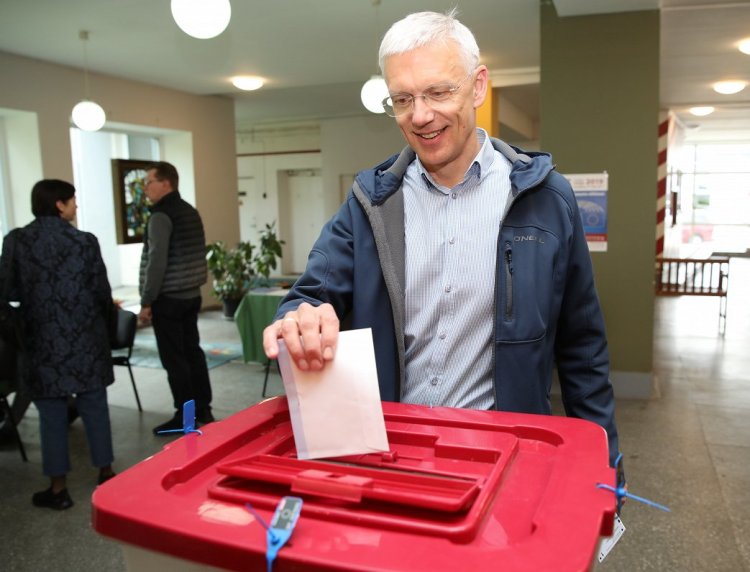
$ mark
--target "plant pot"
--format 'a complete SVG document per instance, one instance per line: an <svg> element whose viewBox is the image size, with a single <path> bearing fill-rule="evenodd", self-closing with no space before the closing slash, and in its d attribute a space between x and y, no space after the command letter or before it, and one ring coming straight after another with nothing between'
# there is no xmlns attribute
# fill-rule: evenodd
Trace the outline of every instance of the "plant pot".
<svg viewBox="0 0 750 572"><path fill-rule="evenodd" d="M223 310L223 314L226 320L234 320L234 315L242 299L241 297L236 299L222 299Z"/></svg>

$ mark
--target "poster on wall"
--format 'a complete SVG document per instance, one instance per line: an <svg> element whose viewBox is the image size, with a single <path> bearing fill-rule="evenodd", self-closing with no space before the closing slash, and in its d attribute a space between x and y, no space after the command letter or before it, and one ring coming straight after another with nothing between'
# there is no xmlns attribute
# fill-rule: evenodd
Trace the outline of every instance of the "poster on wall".
<svg viewBox="0 0 750 572"><path fill-rule="evenodd" d="M607 206L608 172L600 173L576 174L568 174L564 175L571 184L577 200L589 249L593 252L606 252L608 237L608 213Z"/></svg>
<svg viewBox="0 0 750 572"><path fill-rule="evenodd" d="M118 244L133 244L142 243L149 214L148 202L145 193L145 184L147 169L154 161L112 159L112 166L115 214Z"/></svg>

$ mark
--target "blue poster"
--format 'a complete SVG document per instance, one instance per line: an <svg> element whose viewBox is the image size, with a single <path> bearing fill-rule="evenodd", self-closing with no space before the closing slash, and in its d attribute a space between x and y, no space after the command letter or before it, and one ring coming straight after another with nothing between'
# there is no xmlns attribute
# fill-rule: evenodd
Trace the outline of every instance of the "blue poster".
<svg viewBox="0 0 750 572"><path fill-rule="evenodd" d="M602 252L607 250L608 230L608 212L607 207L608 173L581 174L564 175L570 182L576 196L583 225L590 251Z"/></svg>

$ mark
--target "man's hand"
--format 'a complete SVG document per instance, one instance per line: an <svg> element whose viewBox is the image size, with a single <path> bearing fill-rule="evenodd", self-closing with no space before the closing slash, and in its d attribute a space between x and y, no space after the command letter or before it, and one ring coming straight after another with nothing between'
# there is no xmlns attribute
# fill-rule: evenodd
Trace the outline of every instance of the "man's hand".
<svg viewBox="0 0 750 572"><path fill-rule="evenodd" d="M142 306L138 315L138 320L140 324L145 326L150 324L152 320L152 313L151 306Z"/></svg>
<svg viewBox="0 0 750 572"><path fill-rule="evenodd" d="M317 371L322 369L326 361L332 360L335 354L336 346L339 330L339 321L333 308L330 304L323 304L317 307L305 302L300 305L296 311L289 312L282 318L265 328L263 335L263 344L266 355L269 359L277 359L279 351L278 339L283 339L292 359L300 370L307 371Z"/></svg>

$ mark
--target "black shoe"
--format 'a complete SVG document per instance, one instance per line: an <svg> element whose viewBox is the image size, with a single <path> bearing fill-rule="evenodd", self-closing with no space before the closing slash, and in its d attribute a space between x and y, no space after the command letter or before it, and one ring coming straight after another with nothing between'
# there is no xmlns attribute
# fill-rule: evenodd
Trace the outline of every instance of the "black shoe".
<svg viewBox="0 0 750 572"><path fill-rule="evenodd" d="M153 433L156 435L160 434L161 431L174 430L178 430L183 428L182 411L177 411L173 417L169 420L153 428Z"/></svg>
<svg viewBox="0 0 750 572"><path fill-rule="evenodd" d="M34 506L48 508L55 510L64 510L72 507L74 503L68 493L67 489L63 489L57 493L53 493L51 486L49 489L35 493L32 497L32 502Z"/></svg>
<svg viewBox="0 0 750 572"><path fill-rule="evenodd" d="M216 421L212 414L211 407L206 407L196 410L196 426L203 425Z"/></svg>
<svg viewBox="0 0 750 572"><path fill-rule="evenodd" d="M97 485L101 485L116 476L116 473L112 472L108 474L104 474L100 473L97 480Z"/></svg>

